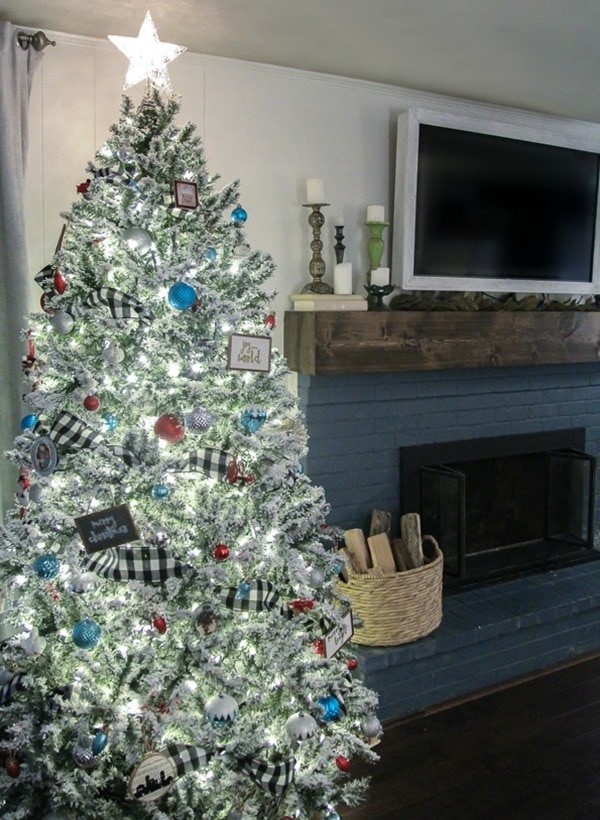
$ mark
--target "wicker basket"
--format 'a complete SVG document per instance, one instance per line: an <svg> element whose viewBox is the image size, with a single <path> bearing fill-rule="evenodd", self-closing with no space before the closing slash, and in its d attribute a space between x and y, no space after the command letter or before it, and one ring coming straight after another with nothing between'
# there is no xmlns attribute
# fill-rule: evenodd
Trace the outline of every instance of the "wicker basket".
<svg viewBox="0 0 600 820"><path fill-rule="evenodd" d="M404 644L426 636L439 626L442 618L442 589L443 555L435 539L431 536L423 536L423 542L430 542L431 546L428 551L432 557L421 567L410 570L383 575L365 574L356 574L348 566L348 583L340 583L340 591L351 600L352 608L362 625L356 625L352 641L357 644L376 646L388 646Z"/></svg>

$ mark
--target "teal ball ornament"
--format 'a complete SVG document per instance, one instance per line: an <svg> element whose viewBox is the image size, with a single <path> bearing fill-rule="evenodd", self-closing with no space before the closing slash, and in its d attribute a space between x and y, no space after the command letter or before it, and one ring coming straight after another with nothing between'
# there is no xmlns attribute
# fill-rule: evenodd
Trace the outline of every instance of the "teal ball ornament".
<svg viewBox="0 0 600 820"><path fill-rule="evenodd" d="M248 216L246 210L240 206L237 206L231 213L231 219L234 224L244 224L246 221Z"/></svg>
<svg viewBox="0 0 600 820"><path fill-rule="evenodd" d="M256 433L265 422L267 418L267 414L266 411L260 408L246 408L240 415L240 425L247 433Z"/></svg>
<svg viewBox="0 0 600 820"><path fill-rule="evenodd" d="M160 483L152 486L151 491L151 495L153 499L158 500L164 500L169 497L170 493L169 487L167 485Z"/></svg>
<svg viewBox="0 0 600 820"><path fill-rule="evenodd" d="M72 638L77 647L87 650L94 648L98 643L100 639L102 631L100 626L93 619L87 618L75 624L72 631Z"/></svg>
<svg viewBox="0 0 600 820"><path fill-rule="evenodd" d="M39 578L46 580L52 579L58 575L60 568L60 563L54 554L45 554L38 557L34 562L33 567L34 571Z"/></svg>
<svg viewBox="0 0 600 820"><path fill-rule="evenodd" d="M172 285L168 292L168 299L169 303L174 309L182 311L191 308L196 301L196 292L192 286L184 282L179 281Z"/></svg>
<svg viewBox="0 0 600 820"><path fill-rule="evenodd" d="M38 420L38 416L35 414L27 414L21 419L20 426L22 431L28 430L32 430L35 426Z"/></svg>
<svg viewBox="0 0 600 820"><path fill-rule="evenodd" d="M96 756L100 754L105 748L108 742L108 735L102 731L98 731L95 736L92 742L91 749L93 755Z"/></svg>
<svg viewBox="0 0 600 820"><path fill-rule="evenodd" d="M321 708L323 713L321 719L325 722L333 722L342 718L345 713L345 709L339 699L333 695L329 695L318 699L317 703Z"/></svg>
<svg viewBox="0 0 600 820"><path fill-rule="evenodd" d="M111 413L107 413L102 416L103 421L103 425L105 432L113 432L117 428L118 424L118 417Z"/></svg>
<svg viewBox="0 0 600 820"><path fill-rule="evenodd" d="M204 252L204 258L207 262L211 263L216 261L217 256L217 252L215 248L209 246Z"/></svg>

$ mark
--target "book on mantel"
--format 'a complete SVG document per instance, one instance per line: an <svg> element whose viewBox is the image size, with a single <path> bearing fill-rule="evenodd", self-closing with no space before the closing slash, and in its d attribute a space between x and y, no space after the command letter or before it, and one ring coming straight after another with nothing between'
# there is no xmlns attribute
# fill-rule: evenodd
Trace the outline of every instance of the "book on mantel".
<svg viewBox="0 0 600 820"><path fill-rule="evenodd" d="M295 311L366 311L368 308L366 297L359 294L328 294L302 293L300 294L292 294L292 298Z"/></svg>

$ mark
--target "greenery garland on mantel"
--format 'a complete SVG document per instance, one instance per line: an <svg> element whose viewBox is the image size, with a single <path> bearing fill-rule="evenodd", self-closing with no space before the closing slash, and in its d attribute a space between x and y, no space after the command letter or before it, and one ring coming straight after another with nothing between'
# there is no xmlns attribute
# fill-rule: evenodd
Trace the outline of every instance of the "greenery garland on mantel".
<svg viewBox="0 0 600 820"><path fill-rule="evenodd" d="M388 305L392 310L436 311L600 311L600 296L580 297L573 297L567 300L563 300L544 294L522 294L508 293L495 295L480 292L403 291L395 295Z"/></svg>

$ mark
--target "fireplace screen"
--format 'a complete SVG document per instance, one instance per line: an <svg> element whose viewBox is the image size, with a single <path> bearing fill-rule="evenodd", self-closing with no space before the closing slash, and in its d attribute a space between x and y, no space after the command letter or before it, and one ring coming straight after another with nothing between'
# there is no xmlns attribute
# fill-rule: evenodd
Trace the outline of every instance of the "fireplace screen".
<svg viewBox="0 0 600 820"><path fill-rule="evenodd" d="M476 444L466 459L434 464L420 464L418 470L420 509L423 531L434 535L443 549L446 573L464 580L503 576L530 569L542 569L590 557L589 551L594 549L595 458L572 447L530 452L527 447L503 446L501 438L497 454L485 439L481 449ZM474 457L479 449L482 457Z"/></svg>

